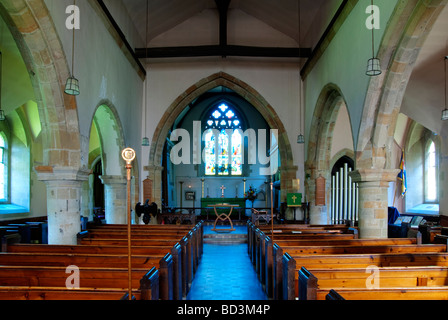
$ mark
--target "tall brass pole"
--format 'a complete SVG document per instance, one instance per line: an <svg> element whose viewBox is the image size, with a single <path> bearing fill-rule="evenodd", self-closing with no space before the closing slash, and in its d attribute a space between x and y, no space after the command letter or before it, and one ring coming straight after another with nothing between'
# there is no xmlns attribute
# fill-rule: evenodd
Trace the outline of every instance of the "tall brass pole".
<svg viewBox="0 0 448 320"><path fill-rule="evenodd" d="M128 292L129 300L132 300L132 264L131 259L132 255L131 248L131 192L131 175L132 163L135 158L135 152L132 148L127 148L122 151L122 157L126 163L127 181L127 227L128 249Z"/></svg>

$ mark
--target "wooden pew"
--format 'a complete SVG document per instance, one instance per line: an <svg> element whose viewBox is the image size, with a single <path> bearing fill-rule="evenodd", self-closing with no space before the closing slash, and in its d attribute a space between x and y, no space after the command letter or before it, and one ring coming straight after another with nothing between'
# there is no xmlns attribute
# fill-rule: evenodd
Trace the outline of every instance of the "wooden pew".
<svg viewBox="0 0 448 320"><path fill-rule="evenodd" d="M77 245L73 246L69 245L34 245L20 244L8 246L8 253L54 253L77 254L117 255L127 255L128 246L95 246ZM159 247L155 246L147 247L132 247L132 255L154 255L158 257L162 257L171 252L173 259L173 284L173 296L175 300L181 300L184 294L183 292L182 277L182 253L180 244L178 242L173 246L167 246Z"/></svg>
<svg viewBox="0 0 448 320"><path fill-rule="evenodd" d="M318 237L323 240L330 239L352 239L357 238L357 229L347 227L344 225L337 225L333 226L329 225L322 226L304 225L287 225L287 229L288 233L274 233L273 237L275 241L280 240L290 240L290 241L298 239L305 240L315 239ZM264 283L264 277L262 273L264 269L265 253L265 245L266 237L270 236L270 231L266 233L252 223L248 221L248 245L249 255L262 283ZM301 233L290 233L293 231L299 232ZM283 228L282 224L279 228Z"/></svg>
<svg viewBox="0 0 448 320"><path fill-rule="evenodd" d="M270 237L252 223L248 221L248 252L250 256L260 280L263 285L268 296L277 298L281 285L277 282L277 287L275 287L273 278L275 274L280 282L282 273L281 268L276 268L274 273L274 264L278 262L273 258L273 245ZM274 233L274 237L275 241L308 241L316 239L325 240L352 240L357 238L357 230L343 225L325 225L321 226L309 225L286 225L284 233ZM284 226L275 226L281 228ZM293 231L301 233L292 233ZM350 232L345 234L341 232ZM269 233L272 231L269 228ZM281 255L278 257L281 259Z"/></svg>
<svg viewBox="0 0 448 320"><path fill-rule="evenodd" d="M404 287L402 288L387 288L373 289L351 288L336 288L332 290L336 291L345 300L448 300L448 287L429 287L425 288L419 287L412 287L408 288ZM328 290L323 290L317 289L317 300L324 300L327 294L329 293Z"/></svg>
<svg viewBox="0 0 448 320"><path fill-rule="evenodd" d="M10 287L6 286L0 287L0 300L78 300L123 300L127 296L127 292L121 289L104 288L83 288L78 290L74 290L58 287L20 287L14 286ZM133 294L135 300L142 300L141 296L138 292Z"/></svg>
<svg viewBox="0 0 448 320"><path fill-rule="evenodd" d="M413 253L420 252L424 253L435 252L446 252L446 246L442 245L428 245L406 244L399 243L416 243L415 239L373 239L341 240L328 241L325 243L336 243L336 246L313 246L315 242L320 243L320 240L301 242L302 246L279 246L278 244L272 245L268 240L266 247L267 256L265 273L266 275L266 287L271 296L280 300L283 290L283 266L284 254L288 253L295 262L300 256L304 260L307 256L318 255L329 255L333 254L346 255L358 253L374 254L391 253ZM293 264L295 263L286 258L289 263ZM289 273L294 273L294 271L287 269ZM300 263L296 267L301 268ZM309 247L304 245L309 243ZM295 280L297 283L297 276Z"/></svg>
<svg viewBox="0 0 448 320"><path fill-rule="evenodd" d="M128 259L127 255L70 254L52 253L0 253L0 265L11 266L54 266L67 267L73 265L79 267L114 268L128 268ZM171 253L164 256L132 256L132 264L133 268L150 270L154 267L159 270L160 287L159 291L161 300L172 300L174 297L173 292L174 288L173 273L173 259Z"/></svg>
<svg viewBox="0 0 448 320"><path fill-rule="evenodd" d="M180 299L185 295L183 276L188 270L193 276L196 266L199 261L201 250L203 229L201 223L196 226L180 227L176 226L172 227L152 228L152 226L132 227L132 239L142 237L145 244L149 243L156 246L148 246L144 247L138 246L133 242L132 254L133 270L145 270L152 265L152 270L156 270L158 276L160 270L160 298L165 299L173 299L173 292L177 292L176 297ZM91 246L93 244L76 246L10 246L8 256L0 256L0 264L19 265L17 266L29 265L29 268L46 268L42 265L50 265L54 268L59 265L63 268L69 265L75 265L83 269L92 267L96 269L101 269L100 275L118 267L127 268L127 232L123 232L125 226L111 226L102 228L102 232L95 229L80 235L79 242L96 242L96 240L105 241L109 244L114 243L114 246ZM176 269L173 271L173 256L177 257ZM143 281L143 276L140 287L146 285L149 281ZM119 286L123 284L118 279L114 285ZM161 234L168 239L156 239ZM177 240L182 237L180 243L184 242L183 249ZM89 238L93 233L98 236L94 239ZM161 241L167 246L159 247ZM157 290L159 287L159 281L157 277ZM142 290L142 292L153 292L150 290ZM119 239L110 239L111 235ZM53 287L50 282L46 287ZM188 262L182 263L183 258ZM192 275L189 279L191 285ZM137 269L141 267L146 269Z"/></svg>
<svg viewBox="0 0 448 320"><path fill-rule="evenodd" d="M179 238L179 234L186 234L180 241L182 249L182 261L176 269L180 270L182 285L182 294L185 298L191 286L192 281L203 252L203 220L193 227L189 226L147 226L133 225L132 230L133 234L132 239L132 247L143 246L164 246L173 244L172 238L177 242ZM105 225L100 227L91 229L91 233L87 232L81 233L78 238L78 244L84 245L103 246L127 246L127 240L122 234L118 237L112 238L109 236L93 238L89 235L99 228L106 230L124 230L125 226L115 225ZM184 230L176 235L167 236L151 235L147 230L180 230ZM133 235L136 229L140 234L137 238Z"/></svg>
<svg viewBox="0 0 448 320"><path fill-rule="evenodd" d="M326 268L330 269L353 268L366 268L370 266L385 267L391 267L395 266L399 267L414 266L448 266L448 253L428 252L430 253L410 253L402 254L398 253L380 254L352 254L318 255L302 255L292 256L287 253L283 254L283 276L282 280L283 288L283 298L294 299L298 296L298 272L303 266L307 269L322 269Z"/></svg>
<svg viewBox="0 0 448 320"><path fill-rule="evenodd" d="M68 276L65 267L18 266L17 266L0 266L0 282L1 284L0 291L5 287L55 287L66 288L66 283ZM80 290L86 288L117 289L123 291L127 290L128 284L128 270L125 268L87 268L79 267L80 281ZM149 272L145 269L133 269L132 276L132 288L138 288L138 291L133 290L133 292L139 295L141 299L148 300L159 300L158 270L154 267ZM71 289L76 291L79 289Z"/></svg>
<svg viewBox="0 0 448 320"><path fill-rule="evenodd" d="M448 267L430 266L420 266L418 267L382 267L375 270L374 271L378 277L380 287L403 287L426 286L448 286ZM364 268L320 269L307 269L303 266L299 271L299 289L303 286L302 280L308 278L312 275L317 278L317 288L343 287L356 288L364 288L371 284L371 280L372 272Z"/></svg>

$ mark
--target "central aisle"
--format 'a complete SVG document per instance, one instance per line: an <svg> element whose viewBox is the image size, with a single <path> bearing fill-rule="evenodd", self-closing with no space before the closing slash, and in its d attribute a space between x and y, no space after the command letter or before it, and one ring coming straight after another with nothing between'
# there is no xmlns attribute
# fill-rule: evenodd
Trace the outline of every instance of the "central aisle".
<svg viewBox="0 0 448 320"><path fill-rule="evenodd" d="M197 271L193 281L191 289L186 300L268 300L258 279L248 255L248 250L247 243L241 244L214 244L204 243L203 255ZM243 233L247 234L246 226L238 226L233 234L238 233ZM212 233L211 226L204 226L204 235Z"/></svg>

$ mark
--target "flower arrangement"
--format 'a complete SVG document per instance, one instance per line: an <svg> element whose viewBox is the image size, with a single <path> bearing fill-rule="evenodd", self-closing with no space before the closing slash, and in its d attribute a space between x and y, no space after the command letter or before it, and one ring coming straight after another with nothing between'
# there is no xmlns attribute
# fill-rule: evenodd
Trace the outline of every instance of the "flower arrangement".
<svg viewBox="0 0 448 320"><path fill-rule="evenodd" d="M244 196L247 200L254 201L256 199L257 195L257 189L255 188L251 185L247 191L245 192Z"/></svg>

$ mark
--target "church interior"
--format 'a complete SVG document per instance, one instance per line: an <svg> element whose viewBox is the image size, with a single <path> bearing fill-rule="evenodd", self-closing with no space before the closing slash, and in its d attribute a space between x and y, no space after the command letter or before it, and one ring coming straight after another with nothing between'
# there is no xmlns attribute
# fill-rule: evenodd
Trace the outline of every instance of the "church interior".
<svg viewBox="0 0 448 320"><path fill-rule="evenodd" d="M239 299L301 300L306 299L434 299L448 299L448 192L448 61L448 0L0 0L0 269L0 299L124 299L163 300L210 299L201 293L213 284L194 279L204 272L201 262L224 264L227 256L218 256L210 249L221 241L233 241L255 275L240 277L235 281L254 278L261 292L258 297L233 294ZM380 286L365 273L373 264L381 276ZM75 266L70 291L66 267ZM353 279L353 286L335 279ZM340 259L335 267L327 258ZM55 268L51 277L45 268Z"/></svg>

